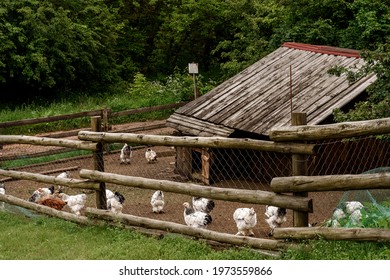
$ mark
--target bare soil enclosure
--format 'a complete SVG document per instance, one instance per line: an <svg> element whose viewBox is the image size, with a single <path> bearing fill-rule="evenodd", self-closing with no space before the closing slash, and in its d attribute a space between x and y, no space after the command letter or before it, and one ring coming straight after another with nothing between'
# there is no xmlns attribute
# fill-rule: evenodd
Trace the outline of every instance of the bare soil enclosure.
<svg viewBox="0 0 390 280"><path fill-rule="evenodd" d="M158 161L151 164L146 161L144 156L145 148L133 149L131 164L120 164L119 151L113 151L104 155L105 172L155 179L186 182L186 179L175 173L175 151L173 147L156 146L152 148L158 153ZM183 211L183 203L191 200L191 196L177 193L165 193L165 204L164 213L160 214L153 213L150 203L150 199L154 191L117 185L107 184L108 189L122 193L125 197L123 213L184 224ZM256 210L258 223L254 232L256 237L268 238L269 227L265 221L265 205L250 205L234 202L216 200L214 209L211 214L213 220L208 229L220 232L235 234L237 230L232 214L237 207L252 207ZM343 192L323 192L319 193L309 193L309 197L313 199L314 213L309 214L309 222L319 225L331 217L333 210L337 205ZM79 178L78 173L79 169L93 169L93 162L91 157L81 157L70 160L60 161L47 165L30 166L26 169L17 169L21 171L43 173L52 170L60 170L75 167L70 172L72 178ZM34 181L18 180L10 180L5 182L7 194L24 199L28 199L34 190L45 185ZM12 156L50 150L57 147L48 147L17 144L13 145L5 145L0 154L3 159ZM151 125L162 121L143 123L133 123L126 125L116 125L110 133L128 128ZM174 130L167 128L150 131L143 131L142 134L166 135L172 135ZM222 181L212 186L234 188L237 182L233 181ZM88 206L95 207L95 192L86 191L88 198ZM287 227L292 226L292 210L287 210L287 221L283 226ZM74 194L84 191L79 189L72 189L65 187L65 193ZM267 186L252 184L252 189L267 190Z"/></svg>

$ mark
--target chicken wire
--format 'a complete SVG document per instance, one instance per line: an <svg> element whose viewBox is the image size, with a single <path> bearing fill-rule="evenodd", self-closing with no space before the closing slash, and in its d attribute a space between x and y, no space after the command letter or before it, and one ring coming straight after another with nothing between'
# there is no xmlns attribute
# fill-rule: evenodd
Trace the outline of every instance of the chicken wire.
<svg viewBox="0 0 390 280"><path fill-rule="evenodd" d="M202 185L209 185L217 187L256 190L270 190L269 186L272 178L292 175L292 160L290 154L244 149L219 149L164 146L152 146L129 144L132 148L131 157L129 163L122 163L120 153L124 143L111 143L104 145L103 162L100 168L106 172L152 179L194 183ZM307 157L308 175L360 174L367 170L380 167L390 166L390 142L372 137L364 137L347 140L323 141L315 143L315 154ZM25 144L4 145L1 151L0 168L5 169L30 172L56 176L65 170L69 170L71 178L79 178L79 169L94 169L95 165L91 153L72 155L72 151L58 147L37 146ZM126 198L123 212L138 216L149 217L183 223L183 202L192 200L188 194L166 193L165 214L153 215L150 199L154 191L146 189L133 188L114 184L106 184L107 189L121 192ZM225 214L229 217L219 218L213 215L213 222L210 228L225 232L235 233L237 229L232 218L233 210L239 207L255 207L262 232L266 232L267 226L264 221L264 205L247 205L235 202L218 201L216 209L220 211L217 215ZM314 200L314 213L310 215L310 221L321 222L331 215L333 209L339 201L341 195L334 192L328 194L320 193L317 197L315 193L308 193ZM35 189L46 184L23 180L15 180L11 178L0 178L7 187L7 193L21 198L28 199ZM94 206L96 200L94 192L83 190L66 188L65 191L72 193L86 192L89 197L89 206ZM152 148L157 153L157 162L148 162L145 157L146 148ZM288 211L288 221L285 226L292 226L292 211ZM256 236L263 235L257 231ZM64 158L66 154L70 156Z"/></svg>

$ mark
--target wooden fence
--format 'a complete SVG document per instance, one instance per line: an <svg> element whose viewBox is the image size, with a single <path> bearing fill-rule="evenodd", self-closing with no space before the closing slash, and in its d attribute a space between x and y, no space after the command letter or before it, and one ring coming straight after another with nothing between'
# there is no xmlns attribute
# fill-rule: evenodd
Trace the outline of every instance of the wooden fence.
<svg viewBox="0 0 390 280"><path fill-rule="evenodd" d="M270 188L274 191L242 190L225 188L221 189L215 187L142 178L103 172L105 168L95 168L95 170L82 169L79 174L82 180L57 178L45 175L5 170L0 170L0 175L49 183L65 185L70 187L89 188L97 191L97 209L87 208L87 215L94 218L99 218L115 222L122 222L127 225L140 226L160 230L165 230L231 244L246 244L256 248L276 250L290 246L284 239L289 238L314 238L318 236L335 239L360 240L390 240L390 229L329 229L309 228L297 226L293 228L275 229L274 237L282 240L273 240L249 237L242 237L229 234L218 233L204 229L196 229L177 224L164 222L123 214L114 214L106 212L104 183L112 183L132 187L165 191L224 200L260 204L269 204L290 209L305 214L313 212L313 206L310 198L298 194L312 191L347 190L363 188L362 180L365 188L371 188L390 189L390 173L379 174L320 176L316 177L298 176L273 178ZM305 155L313 153L314 145L303 143L308 139L328 139L330 135L334 137L346 135L344 129L348 128L348 137L354 137L354 128L357 136L390 133L390 118L378 120L352 123L344 123L327 126L321 126L320 133L316 134L312 131L319 131L318 126L300 126L271 131L270 137L276 141L267 141L248 139L230 139L218 137L180 137L92 131L82 131L78 133L79 140L64 143L60 140L52 142L42 136L39 141L36 137L20 136L0 136L0 143L28 143L32 144L45 143L49 145L68 146L93 150L95 156L94 161L99 162L103 154L101 148L107 143L135 143L139 144L184 147L201 147L249 149L287 153L293 155ZM28 202L14 200L5 195L0 195L0 200L29 207ZM282 194L292 192L297 195L293 196ZM57 210L49 210L54 216ZM292 131L301 136L297 137ZM86 223L84 217L81 222Z"/></svg>
<svg viewBox="0 0 390 280"><path fill-rule="evenodd" d="M134 115L137 114L152 112L178 108L186 104L186 102L178 102L176 103L140 108L114 112L109 108L105 108L101 109L68 114L53 116L38 118L4 122L0 122L0 129L4 128L20 126L36 124L54 122L64 120L70 120L80 118L91 117L96 116L100 116L102 120L103 131L109 131L111 126L110 119L114 117ZM73 136L77 136L78 132L86 129L82 129L68 132L55 133L57 134L50 133L50 138L61 138ZM147 129L152 129L161 128L163 125L155 125ZM137 130L129 131L130 132L134 132Z"/></svg>

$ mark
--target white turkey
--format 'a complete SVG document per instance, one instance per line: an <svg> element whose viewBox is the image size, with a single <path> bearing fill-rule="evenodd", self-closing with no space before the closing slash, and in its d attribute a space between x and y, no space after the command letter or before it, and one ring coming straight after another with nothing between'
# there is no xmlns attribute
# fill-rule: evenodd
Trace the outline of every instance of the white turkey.
<svg viewBox="0 0 390 280"><path fill-rule="evenodd" d="M238 231L236 235L250 236L254 236L254 234L253 230L257 223L257 216L255 211L254 208L238 208L234 211L233 216L233 218L236 223L236 224Z"/></svg>
<svg viewBox="0 0 390 280"><path fill-rule="evenodd" d="M215 206L215 202L212 200L202 197L193 197L192 200L192 204L195 211L199 211L207 213L211 213Z"/></svg>
<svg viewBox="0 0 390 280"><path fill-rule="evenodd" d="M64 171L66 172L63 172L56 176L56 178L70 178L71 176L70 177L70 172L68 171ZM63 186L59 185L58 186L58 191L61 192L63 191Z"/></svg>
<svg viewBox="0 0 390 280"><path fill-rule="evenodd" d="M185 223L189 226L199 228L206 228L212 222L212 218L210 214L198 211L195 211L192 207L188 202L184 202L186 203L183 203L184 209L184 217Z"/></svg>
<svg viewBox="0 0 390 280"><path fill-rule="evenodd" d="M28 200L29 202L33 202L37 203L46 196L54 194L54 186L48 186L50 187L39 188L33 192L33 193L29 199Z"/></svg>
<svg viewBox="0 0 390 280"><path fill-rule="evenodd" d="M165 212L163 210L165 204L164 199L164 194L162 191L158 190L159 191L154 192L151 198L151 202L152 210L154 213L161 213Z"/></svg>
<svg viewBox="0 0 390 280"><path fill-rule="evenodd" d="M107 198L107 209L112 212L117 213L122 213L124 201L125 201L125 197L120 193L117 191L113 194L114 195L109 197L111 198Z"/></svg>
<svg viewBox="0 0 390 280"><path fill-rule="evenodd" d="M286 208L277 207L273 206L266 205L266 209L265 213L266 219L265 219L269 226L270 226L271 230L269 234L270 236L273 235L274 229L280 227L287 220L286 215L287 213Z"/></svg>
<svg viewBox="0 0 390 280"><path fill-rule="evenodd" d="M130 164L132 155L132 147L126 143L122 148L120 154L120 163L123 164Z"/></svg>
<svg viewBox="0 0 390 280"><path fill-rule="evenodd" d="M81 211L85 206L85 205L87 198L86 194L82 193L83 194L72 195L68 195L64 193L60 193L59 192L58 197L63 200L70 209L72 213L77 215L81 215Z"/></svg>
<svg viewBox="0 0 390 280"><path fill-rule="evenodd" d="M6 193L6 189L4 184L0 183L0 194L1 194L5 195ZM4 209L5 207L5 202L0 202L0 209Z"/></svg>
<svg viewBox="0 0 390 280"><path fill-rule="evenodd" d="M145 152L145 157L148 163L156 162L157 160L157 155L155 151L150 148L147 148Z"/></svg>

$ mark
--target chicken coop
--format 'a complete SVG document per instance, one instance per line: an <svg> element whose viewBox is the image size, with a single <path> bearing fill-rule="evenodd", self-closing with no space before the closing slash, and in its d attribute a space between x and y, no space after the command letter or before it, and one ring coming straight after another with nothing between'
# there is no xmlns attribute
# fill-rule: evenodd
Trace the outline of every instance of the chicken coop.
<svg viewBox="0 0 390 280"><path fill-rule="evenodd" d="M179 135L192 136L243 138L262 140L269 140L269 130L291 125L291 116L293 112L304 112L306 116L306 123L310 125L327 124L332 123L332 111L337 108L345 109L351 107L356 102L365 98L365 89L377 79L373 73L351 83L345 74L338 76L330 74L328 70L341 65L348 69L358 69L365 64L358 51L327 46L322 46L294 43L285 43L281 47L205 94L180 108L168 118L166 125L177 130ZM202 149L187 147L177 147L176 152L176 172L188 178L202 181L206 184L215 184L222 180L247 180L254 183L268 184L275 177L292 175L291 155L287 154L241 149ZM389 141L364 138L351 141L325 142L317 143L317 153L307 158L309 175L316 175L352 173L360 173L372 168L389 165ZM363 165L361 158L365 159Z"/></svg>

